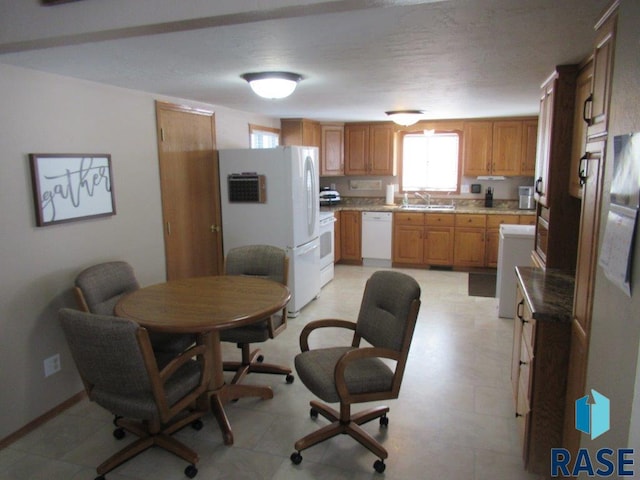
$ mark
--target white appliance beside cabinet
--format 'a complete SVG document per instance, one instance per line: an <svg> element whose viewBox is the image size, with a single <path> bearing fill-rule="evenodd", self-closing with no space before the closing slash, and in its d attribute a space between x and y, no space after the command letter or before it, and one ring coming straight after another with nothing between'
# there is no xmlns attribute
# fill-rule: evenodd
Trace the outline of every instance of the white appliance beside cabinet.
<svg viewBox="0 0 640 480"><path fill-rule="evenodd" d="M336 219L334 213L330 211L321 211L319 215L320 219L319 226L320 252L320 274L321 288L334 278L335 242L334 232Z"/></svg>
<svg viewBox="0 0 640 480"><path fill-rule="evenodd" d="M516 308L516 286L517 280L515 272L515 266L526 266L531 264L531 256L534 245L535 226L525 225L500 225L500 232L498 258L496 286L496 295L498 299L498 313L501 318L515 318Z"/></svg>
<svg viewBox="0 0 640 480"><path fill-rule="evenodd" d="M292 296L288 306L290 316L296 316L303 307L320 294L320 251L319 228L319 168L317 147L286 146L268 149L219 150L219 169L221 200L223 244L225 254L234 247L256 244L265 244L277 246L286 250L289 257L289 286Z"/></svg>
<svg viewBox="0 0 640 480"><path fill-rule="evenodd" d="M392 212L362 212L362 251L363 265L367 266L386 267L391 267L392 263Z"/></svg>

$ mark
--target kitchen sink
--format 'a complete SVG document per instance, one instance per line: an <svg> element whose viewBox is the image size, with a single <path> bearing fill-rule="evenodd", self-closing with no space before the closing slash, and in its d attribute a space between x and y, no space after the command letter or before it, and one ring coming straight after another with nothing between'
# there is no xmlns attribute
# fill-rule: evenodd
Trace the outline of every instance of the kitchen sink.
<svg viewBox="0 0 640 480"><path fill-rule="evenodd" d="M455 205L432 205L416 204L414 205L404 205L400 208L404 210L429 211L451 211L455 210Z"/></svg>

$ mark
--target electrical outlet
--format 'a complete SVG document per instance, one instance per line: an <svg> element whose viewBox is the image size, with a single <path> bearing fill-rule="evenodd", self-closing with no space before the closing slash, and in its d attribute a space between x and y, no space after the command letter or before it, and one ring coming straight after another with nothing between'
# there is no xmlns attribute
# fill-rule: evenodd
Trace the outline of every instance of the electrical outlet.
<svg viewBox="0 0 640 480"><path fill-rule="evenodd" d="M60 371L61 368L60 355L56 354L44 360L44 377L48 377Z"/></svg>

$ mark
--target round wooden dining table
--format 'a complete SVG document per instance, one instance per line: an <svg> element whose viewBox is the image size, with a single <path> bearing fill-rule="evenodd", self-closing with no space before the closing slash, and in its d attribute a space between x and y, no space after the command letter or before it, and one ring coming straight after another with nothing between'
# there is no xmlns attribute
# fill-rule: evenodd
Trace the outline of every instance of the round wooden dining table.
<svg viewBox="0 0 640 480"><path fill-rule="evenodd" d="M209 384L208 394L212 411L221 429L225 444L233 445L233 433L224 408L225 403L242 397L255 396L265 399L273 398L271 387L263 386L225 383L220 338L220 330L253 324L285 308L291 296L289 289L280 283L262 278L246 276L224 276L199 277L165 282L138 289L120 299L115 308L116 315L131 319L150 330L171 333L198 333L200 342L207 345L207 354L211 356L213 371Z"/></svg>

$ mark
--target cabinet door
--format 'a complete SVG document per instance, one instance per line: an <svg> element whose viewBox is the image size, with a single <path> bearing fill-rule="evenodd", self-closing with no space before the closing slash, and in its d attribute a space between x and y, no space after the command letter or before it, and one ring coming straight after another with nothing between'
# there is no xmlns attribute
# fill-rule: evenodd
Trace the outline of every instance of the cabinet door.
<svg viewBox="0 0 640 480"><path fill-rule="evenodd" d="M417 265L422 263L423 255L423 227L411 225L396 225L394 229L393 244L393 263L410 264Z"/></svg>
<svg viewBox="0 0 640 480"><path fill-rule="evenodd" d="M522 153L520 168L520 175L525 176L535 176L536 146L538 130L538 120L525 120L523 123L523 130Z"/></svg>
<svg viewBox="0 0 640 480"><path fill-rule="evenodd" d="M578 198L582 198L582 187L579 175L581 162L585 153L587 137L587 123L585 117L588 119L589 113L584 110L591 104L588 100L591 94L593 77L593 61L589 61L580 71L576 83L576 97L574 111L574 115L571 164L569 179L569 194Z"/></svg>
<svg viewBox="0 0 640 480"><path fill-rule="evenodd" d="M345 164L344 171L345 175L366 175L369 155L369 127L366 125L345 125L344 136L344 157Z"/></svg>
<svg viewBox="0 0 640 480"><path fill-rule="evenodd" d="M492 138L493 140L492 129L493 123L490 121L478 121L476 122L465 122L463 129L463 167L464 175L470 176L489 175L491 170Z"/></svg>
<svg viewBox="0 0 640 480"><path fill-rule="evenodd" d="M368 173L371 175L377 175L390 176L395 175L393 148L393 141L394 133L393 126L389 125L378 125L372 124L369 128L369 166Z"/></svg>
<svg viewBox="0 0 640 480"><path fill-rule="evenodd" d="M341 244L342 246L341 229L341 211L335 211L334 214L336 221L334 224L334 263L340 262L342 258L342 249Z"/></svg>
<svg viewBox="0 0 640 480"><path fill-rule="evenodd" d="M523 125L522 121L495 121L493 125L492 152L491 171L493 175L515 176L520 174L520 166L522 151Z"/></svg>
<svg viewBox="0 0 640 480"><path fill-rule="evenodd" d="M591 104L591 116L587 132L587 136L592 137L606 133L607 129L609 103L612 81L613 63L617 17L617 14L614 13L601 25L597 29L596 41L594 53L594 62L593 85Z"/></svg>
<svg viewBox="0 0 640 480"><path fill-rule="evenodd" d="M337 176L344 175L344 127L341 125L322 125L321 130L322 135L320 173L321 176Z"/></svg>
<svg viewBox="0 0 640 480"><path fill-rule="evenodd" d="M485 228L478 228L456 227L455 231L454 250L454 265L458 266L477 267L483 267L485 256Z"/></svg>
<svg viewBox="0 0 640 480"><path fill-rule="evenodd" d="M425 227L424 232L424 263L428 265L453 265L454 259L454 227Z"/></svg>
<svg viewBox="0 0 640 480"><path fill-rule="evenodd" d="M553 125L553 110L555 95L555 82L557 77L554 76L543 88L540 100L540 108L536 157L535 180L534 184L535 188L534 196L537 202L543 205L547 205L548 176L551 142L551 136Z"/></svg>
<svg viewBox="0 0 640 480"><path fill-rule="evenodd" d="M597 258L597 248L600 224L600 209L602 198L602 186L603 178L602 167L605 148L605 142L595 142L587 145L586 159L583 163L583 173L584 181L582 207L579 231L578 253L576 267L574 305L573 311L575 318L583 330L588 333L590 329L590 325Z"/></svg>
<svg viewBox="0 0 640 480"><path fill-rule="evenodd" d="M307 120L303 120L302 127L302 137L303 145L308 146L315 146L319 148L321 147L321 128L319 123L314 121Z"/></svg>
<svg viewBox="0 0 640 480"><path fill-rule="evenodd" d="M361 248L361 212L357 211L345 211L347 210L341 212L341 224L340 228L341 232L341 240L342 260L349 261L353 263L357 263L362 261Z"/></svg>

